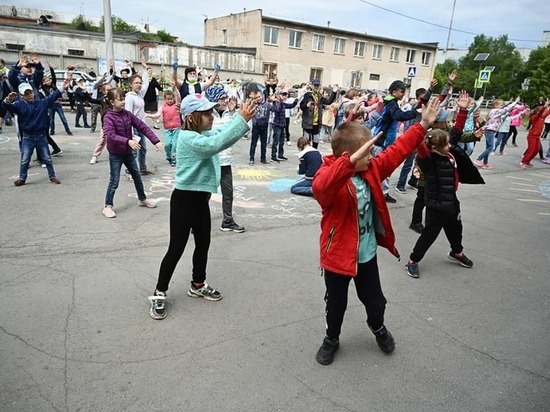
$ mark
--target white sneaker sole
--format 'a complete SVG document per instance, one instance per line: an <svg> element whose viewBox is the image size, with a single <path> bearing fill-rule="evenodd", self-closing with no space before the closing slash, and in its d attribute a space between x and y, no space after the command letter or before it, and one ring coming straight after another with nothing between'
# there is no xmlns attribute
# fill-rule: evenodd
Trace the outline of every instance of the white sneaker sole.
<svg viewBox="0 0 550 412"><path fill-rule="evenodd" d="M149 296L148 298L151 302L150 315L153 319L157 320L161 320L165 318L166 318L166 308L163 315L158 315L154 312L153 307L153 301L156 300L161 300L165 301L166 299L166 297L162 296Z"/></svg>
<svg viewBox="0 0 550 412"><path fill-rule="evenodd" d="M220 298L214 298L210 296L207 296L200 294L195 293L190 290L188 290L187 295L193 298L204 298L205 300L212 301L218 301L222 299L224 297L222 296L218 297Z"/></svg>

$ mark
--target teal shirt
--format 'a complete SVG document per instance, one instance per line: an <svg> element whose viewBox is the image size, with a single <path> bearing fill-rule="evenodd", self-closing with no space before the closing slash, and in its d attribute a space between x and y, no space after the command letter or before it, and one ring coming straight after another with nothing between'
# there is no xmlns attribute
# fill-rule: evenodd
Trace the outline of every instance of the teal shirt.
<svg viewBox="0 0 550 412"><path fill-rule="evenodd" d="M358 201L358 215L359 237L358 263L365 263L371 260L376 255L377 243L373 223L373 204L371 201L371 193L370 188L362 177L355 175L351 179L355 187Z"/></svg>
<svg viewBox="0 0 550 412"><path fill-rule="evenodd" d="M230 121L215 129L207 131L201 134L193 131L181 130L178 136L176 157L177 161L177 168L175 178L175 188L181 190L198 191L216 193L220 180L221 173L218 153L231 146L246 134L249 130L248 123L237 113Z"/></svg>

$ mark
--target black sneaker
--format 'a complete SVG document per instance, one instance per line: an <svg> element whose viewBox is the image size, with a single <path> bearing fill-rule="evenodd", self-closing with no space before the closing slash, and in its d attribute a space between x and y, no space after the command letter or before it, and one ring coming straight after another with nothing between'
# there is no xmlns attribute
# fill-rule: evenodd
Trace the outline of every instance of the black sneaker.
<svg viewBox="0 0 550 412"><path fill-rule="evenodd" d="M234 222L230 223L222 223L220 229L225 232L232 231L239 233L241 233L245 231L245 229L244 227L239 225Z"/></svg>
<svg viewBox="0 0 550 412"><path fill-rule="evenodd" d="M154 175L154 172L150 170L145 169L141 169L143 170L140 170L140 174L143 176L150 175Z"/></svg>
<svg viewBox="0 0 550 412"><path fill-rule="evenodd" d="M188 291L188 296L196 298L203 298L210 301L218 301L222 299L221 293L216 290L212 288L205 282L202 287L198 288L197 289L194 285L191 281L191 285Z"/></svg>
<svg viewBox="0 0 550 412"><path fill-rule="evenodd" d="M271 159L273 162L280 163L280 160L275 157L272 157Z"/></svg>
<svg viewBox="0 0 550 412"><path fill-rule="evenodd" d="M385 197L385 201L388 203L396 203L396 199L392 198L389 194L386 194Z"/></svg>
<svg viewBox="0 0 550 412"><path fill-rule="evenodd" d="M270 164L270 162L266 160L261 160L260 163L263 164Z"/></svg>
<svg viewBox="0 0 550 412"><path fill-rule="evenodd" d="M451 252L448 253L448 257L449 259L458 263L462 266L468 268L469 268L473 267L473 263L464 253L456 254L451 251Z"/></svg>
<svg viewBox="0 0 550 412"><path fill-rule="evenodd" d="M316 354L316 358L317 362L323 365L328 365L332 363L334 359L335 354L339 348L339 339L333 339L325 337L321 346Z"/></svg>
<svg viewBox="0 0 550 412"><path fill-rule="evenodd" d="M287 161L288 159L287 157L283 156L278 156L277 159L281 161Z"/></svg>
<svg viewBox="0 0 550 412"><path fill-rule="evenodd" d="M411 223L409 227L409 229L413 230L414 231L419 234L422 234L422 232L424 228L423 224L419 222L420 223Z"/></svg>
<svg viewBox="0 0 550 412"><path fill-rule="evenodd" d="M415 278L419 278L419 270L418 263L416 262L409 261L406 265L407 273L410 277Z"/></svg>
<svg viewBox="0 0 550 412"><path fill-rule="evenodd" d="M161 320L166 317L165 304L166 297L166 293L161 291L155 290L154 295L147 298L151 301L150 315L153 319L157 320Z"/></svg>
<svg viewBox="0 0 550 412"><path fill-rule="evenodd" d="M373 331L378 345L380 349L384 352L388 354L393 352L395 348L395 342L393 336L385 326L382 326L377 332Z"/></svg>

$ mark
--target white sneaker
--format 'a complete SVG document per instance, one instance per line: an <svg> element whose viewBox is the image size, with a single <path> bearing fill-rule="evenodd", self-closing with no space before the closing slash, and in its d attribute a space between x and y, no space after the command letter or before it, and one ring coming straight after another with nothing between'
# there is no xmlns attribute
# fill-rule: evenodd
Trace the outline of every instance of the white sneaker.
<svg viewBox="0 0 550 412"><path fill-rule="evenodd" d="M151 199L145 199L143 200L138 200L138 205L150 208L155 208L157 207L157 203L155 200Z"/></svg>
<svg viewBox="0 0 550 412"><path fill-rule="evenodd" d="M291 141L287 141L287 145L290 146L291 146Z"/></svg>
<svg viewBox="0 0 550 412"><path fill-rule="evenodd" d="M98 157L96 156L92 156L92 157L89 163L92 164L96 164L98 160Z"/></svg>
<svg viewBox="0 0 550 412"><path fill-rule="evenodd" d="M108 206L109 207L105 207L102 212L103 215L108 218L115 218L116 216L116 214L112 207Z"/></svg>

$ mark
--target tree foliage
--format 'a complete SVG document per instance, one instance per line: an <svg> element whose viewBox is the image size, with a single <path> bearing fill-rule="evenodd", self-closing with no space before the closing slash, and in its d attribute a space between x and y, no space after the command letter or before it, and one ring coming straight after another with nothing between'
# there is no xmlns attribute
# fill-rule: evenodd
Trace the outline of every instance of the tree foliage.
<svg viewBox="0 0 550 412"><path fill-rule="evenodd" d="M550 45L538 48L531 53L523 71L520 74L522 82L525 79L529 79L529 90L522 92L522 96L527 103L532 103L538 100L538 96L550 97L550 76L548 75L550 72Z"/></svg>

